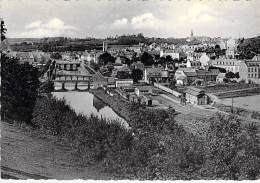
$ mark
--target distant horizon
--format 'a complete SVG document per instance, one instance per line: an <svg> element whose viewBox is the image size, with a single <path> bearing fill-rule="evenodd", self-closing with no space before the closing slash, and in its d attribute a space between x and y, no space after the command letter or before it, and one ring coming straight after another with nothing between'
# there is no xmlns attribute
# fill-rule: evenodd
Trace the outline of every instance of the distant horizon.
<svg viewBox="0 0 260 183"><path fill-rule="evenodd" d="M242 37L248 38L258 36L260 32L260 12L257 7L260 7L260 1L256 0L226 1L213 0L209 1L194 0L190 1L159 1L155 0L145 1L117 1L119 0L103 1L92 0L84 1L69 1L39 0L35 1L25 0L1 0L1 15L5 22L8 31L6 36L12 38L31 38L54 37L65 37L80 38L93 37L103 39L109 36L121 35L129 33L134 34L141 32L149 37L153 37L168 38L172 37L177 38L187 38L193 29L195 35L204 35L207 37L237 38Z"/></svg>
<svg viewBox="0 0 260 183"><path fill-rule="evenodd" d="M115 36L99 37L83 37L79 37L61 36L48 36L44 37L7 37L7 39L36 39L53 38L63 38L80 39L89 39L87 38L102 39L115 38ZM207 37L212 39L216 38L227 39L238 39L242 38L247 39L258 37L260 36L260 32L258 35L247 37L242 37L244 36L238 37L224 37L214 36L216 37L209 36L197 35L199 36L194 35L195 39L197 37ZM144 35L145 38L155 38L172 39L187 39L191 37L162 37L148 36ZM123 35L118 35L118 37L122 36L135 35L133 34L121 34Z"/></svg>

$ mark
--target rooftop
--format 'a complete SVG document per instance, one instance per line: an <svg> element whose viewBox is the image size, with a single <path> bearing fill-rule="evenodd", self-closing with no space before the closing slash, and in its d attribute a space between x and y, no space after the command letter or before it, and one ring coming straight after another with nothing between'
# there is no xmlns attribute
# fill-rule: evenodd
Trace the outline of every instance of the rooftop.
<svg viewBox="0 0 260 183"><path fill-rule="evenodd" d="M192 95L197 96L205 93L204 90L199 89L191 86L187 87L187 88L185 92Z"/></svg>

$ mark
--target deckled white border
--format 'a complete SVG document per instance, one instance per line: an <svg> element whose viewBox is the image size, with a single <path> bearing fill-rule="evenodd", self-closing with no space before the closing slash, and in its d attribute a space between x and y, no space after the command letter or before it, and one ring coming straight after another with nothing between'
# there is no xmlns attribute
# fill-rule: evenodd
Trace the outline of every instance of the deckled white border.
<svg viewBox="0 0 260 183"><path fill-rule="evenodd" d="M103 183L101 182L110 183L135 183L140 182L145 183L150 182L163 183L167 182L180 183L190 182L188 183L209 183L207 182L216 183L223 183L221 182L230 183L237 183L237 182L241 183L245 183L260 182L260 180L245 180L241 181L227 180L190 180L185 181L181 180L171 181L164 181L158 180L154 181L150 181L126 180L107 180L109 181L101 180L82 180L78 179L70 180L56 180L52 179L48 180L35 180L31 179L27 180L17 180L1 179L0 177L0 183L36 183L59 183L63 182L70 183ZM236 1L240 1L238 0L233 0ZM186 0L189 1L191 0ZM246 0L249 1L251 0ZM143 0L145 1L147 0ZM170 1L172 0L168 0Z"/></svg>
<svg viewBox="0 0 260 183"><path fill-rule="evenodd" d="M150 182L155 183L153 182L160 183L170 182L177 183L187 183L185 182L194 183L209 183L207 182L214 183L219 183L223 182L228 183L253 183L251 182L255 183L260 182L260 180L245 180L241 181L227 180L194 180L186 181L182 180L170 181L161 181L163 180L150 181L126 180L107 180L109 181L101 180L78 180L80 179L74 180L31 180L33 179L27 180L12 180L0 179L0 183L14 183L12 182L19 183L35 183L33 182L40 183L59 183L63 182L70 183L98 183L102 182L107 183L135 183L137 182L146 183Z"/></svg>
<svg viewBox="0 0 260 183"><path fill-rule="evenodd" d="M70 183L98 183L102 182L109 183L138 183L136 182L146 183L150 182L155 183L153 182L160 183L170 182L175 183L187 183L185 182L194 183L209 183L207 182L214 183L223 183L221 182L230 183L238 183L236 182L242 183L246 183L259 182L259 180L251 180L237 181L227 180L229 181L221 180L197 180L185 181L181 180L173 181L142 181L132 180L134 181L126 180L117 180L119 181L113 180L106 181L96 180L74 180L31 180L10 180L0 179L0 182L3 183L25 183L59 183L63 182Z"/></svg>

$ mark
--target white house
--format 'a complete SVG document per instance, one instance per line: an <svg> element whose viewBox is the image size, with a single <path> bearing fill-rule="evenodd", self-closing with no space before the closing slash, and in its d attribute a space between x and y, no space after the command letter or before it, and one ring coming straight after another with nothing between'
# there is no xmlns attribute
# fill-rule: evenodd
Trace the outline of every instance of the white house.
<svg viewBox="0 0 260 183"><path fill-rule="evenodd" d="M226 41L226 57L231 59L235 58L235 56L237 49L238 44L237 44L236 40L231 38L232 39L230 39Z"/></svg>
<svg viewBox="0 0 260 183"><path fill-rule="evenodd" d="M194 61L196 60L193 61L188 59L186 64L187 68L200 68L201 66L201 62L199 61Z"/></svg>
<svg viewBox="0 0 260 183"><path fill-rule="evenodd" d="M133 85L133 80L131 79L118 79L118 81L117 79L115 83L116 87L116 88L129 86Z"/></svg>
<svg viewBox="0 0 260 183"><path fill-rule="evenodd" d="M208 65L210 60L209 56L205 53L203 53L199 59L199 60L201 64L201 66L205 67L206 66Z"/></svg>
<svg viewBox="0 0 260 183"><path fill-rule="evenodd" d="M242 61L235 59L218 59L214 60L211 60L211 65L217 67L223 68L228 72L232 72L234 73L239 72L240 62Z"/></svg>
<svg viewBox="0 0 260 183"><path fill-rule="evenodd" d="M179 59L180 56L178 52L174 52L174 50L161 50L160 53L160 57L164 57L168 56L168 55L172 57L172 59Z"/></svg>

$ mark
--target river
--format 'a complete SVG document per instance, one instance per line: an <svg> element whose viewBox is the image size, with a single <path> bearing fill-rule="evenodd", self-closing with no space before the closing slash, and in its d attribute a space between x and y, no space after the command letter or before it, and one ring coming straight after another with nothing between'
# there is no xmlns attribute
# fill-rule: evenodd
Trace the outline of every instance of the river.
<svg viewBox="0 0 260 183"><path fill-rule="evenodd" d="M237 97L233 98L233 105L236 107L238 107L251 110L260 112L260 95L252 95L254 96ZM220 103L231 106L232 104L232 99L230 98L226 98L224 99L220 99Z"/></svg>
<svg viewBox="0 0 260 183"><path fill-rule="evenodd" d="M96 115L101 118L105 118L109 120L115 120L127 128L129 127L128 123L114 111L113 110L112 108L108 106L92 94L88 92L66 91L68 92L53 92L53 96L57 97L58 99L65 98L66 101L78 114L81 113L88 116L92 114Z"/></svg>

